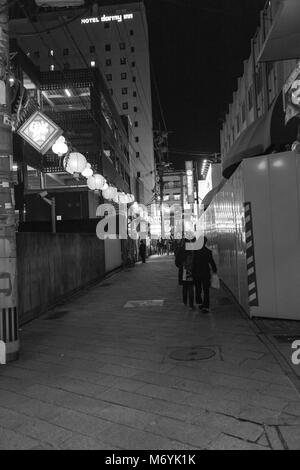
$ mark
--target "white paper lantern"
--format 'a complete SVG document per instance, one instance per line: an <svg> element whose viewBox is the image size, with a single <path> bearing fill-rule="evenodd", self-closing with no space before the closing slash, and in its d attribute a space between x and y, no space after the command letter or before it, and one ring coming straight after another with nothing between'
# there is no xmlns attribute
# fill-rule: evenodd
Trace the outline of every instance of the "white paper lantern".
<svg viewBox="0 0 300 470"><path fill-rule="evenodd" d="M106 182L103 187L102 190L102 192L107 190L109 187L108 183Z"/></svg>
<svg viewBox="0 0 300 470"><path fill-rule="evenodd" d="M61 156L67 153L68 151L68 147L66 143L65 142L65 138L62 136L58 138L52 147L52 151L56 154L60 156Z"/></svg>
<svg viewBox="0 0 300 470"><path fill-rule="evenodd" d="M102 194L104 198L105 199L109 200L113 200L116 197L117 193L117 188L113 187L114 186L110 186L106 189L102 190Z"/></svg>
<svg viewBox="0 0 300 470"><path fill-rule="evenodd" d="M89 189L94 190L102 190L106 182L105 178L101 175L97 174L93 174L95 175L89 177L87 181L87 186L88 184Z"/></svg>
<svg viewBox="0 0 300 470"><path fill-rule="evenodd" d="M82 176L86 177L87 178L88 178L93 175L93 170L91 168L91 164L89 163L87 163L86 167L82 172Z"/></svg>
<svg viewBox="0 0 300 470"><path fill-rule="evenodd" d="M94 177L95 176L89 176L87 180L87 184L88 188L92 190L96 190L96 183Z"/></svg>
<svg viewBox="0 0 300 470"><path fill-rule="evenodd" d="M85 157L81 154L77 152L71 152L68 158L68 162L66 170L71 173L82 173L86 167L87 165L87 161Z"/></svg>

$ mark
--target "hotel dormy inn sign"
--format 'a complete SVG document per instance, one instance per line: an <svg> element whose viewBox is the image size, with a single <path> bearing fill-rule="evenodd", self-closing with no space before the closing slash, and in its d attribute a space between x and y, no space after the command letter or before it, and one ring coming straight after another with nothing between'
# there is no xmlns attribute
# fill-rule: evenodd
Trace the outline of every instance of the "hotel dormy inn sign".
<svg viewBox="0 0 300 470"><path fill-rule="evenodd" d="M81 24L88 24L109 22L116 21L120 23L124 20L134 19L133 18L133 14L131 13L126 13L124 14L120 14L108 16L106 15L101 16L100 18L98 17L82 18L81 20Z"/></svg>

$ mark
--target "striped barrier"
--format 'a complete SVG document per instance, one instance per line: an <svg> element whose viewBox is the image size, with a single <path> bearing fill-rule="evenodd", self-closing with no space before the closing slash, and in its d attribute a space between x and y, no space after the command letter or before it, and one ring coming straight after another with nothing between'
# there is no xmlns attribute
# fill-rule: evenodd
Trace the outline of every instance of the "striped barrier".
<svg viewBox="0 0 300 470"><path fill-rule="evenodd" d="M245 213L245 219L246 241L246 252L247 264L248 286L248 298L250 307L257 307L259 304L258 297L257 280L256 271L255 254L254 241L253 224L251 202L244 203Z"/></svg>

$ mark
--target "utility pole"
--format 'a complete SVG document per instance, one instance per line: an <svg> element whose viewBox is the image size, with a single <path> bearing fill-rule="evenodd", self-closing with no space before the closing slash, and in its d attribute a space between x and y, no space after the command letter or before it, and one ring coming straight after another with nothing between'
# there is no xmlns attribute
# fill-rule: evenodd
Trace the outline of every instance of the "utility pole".
<svg viewBox="0 0 300 470"><path fill-rule="evenodd" d="M12 153L12 139L11 116L9 92L9 11L8 0L0 0L0 364L4 364L10 361L17 359L19 350L17 298L16 234L14 190L12 175L12 166L13 160Z"/></svg>

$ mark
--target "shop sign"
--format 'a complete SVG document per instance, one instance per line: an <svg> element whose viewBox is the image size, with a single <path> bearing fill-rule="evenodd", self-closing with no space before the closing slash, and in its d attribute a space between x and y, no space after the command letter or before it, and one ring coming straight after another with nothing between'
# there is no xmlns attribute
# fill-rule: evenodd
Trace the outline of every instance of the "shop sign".
<svg viewBox="0 0 300 470"><path fill-rule="evenodd" d="M285 117L285 123L287 124L293 117L298 116L300 117L300 63L299 63L286 82L283 88L283 94Z"/></svg>
<svg viewBox="0 0 300 470"><path fill-rule="evenodd" d="M126 14L112 15L108 16L104 14L100 18L98 17L81 18L81 24L90 24L104 22L111 22L115 21L120 23L124 20L126 20L133 19L133 15L132 13L128 13Z"/></svg>
<svg viewBox="0 0 300 470"><path fill-rule="evenodd" d="M63 133L62 129L58 126L50 119L45 115L39 111L36 111L20 128L18 131L19 135L38 151L42 154L46 153L57 139Z"/></svg>
<svg viewBox="0 0 300 470"><path fill-rule="evenodd" d="M186 161L185 164L186 168L187 184L187 200L189 204L193 204L194 202L194 176L193 165L193 161Z"/></svg>

